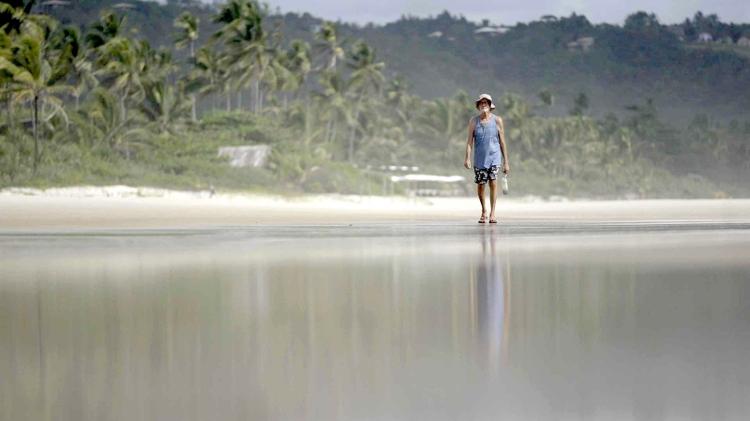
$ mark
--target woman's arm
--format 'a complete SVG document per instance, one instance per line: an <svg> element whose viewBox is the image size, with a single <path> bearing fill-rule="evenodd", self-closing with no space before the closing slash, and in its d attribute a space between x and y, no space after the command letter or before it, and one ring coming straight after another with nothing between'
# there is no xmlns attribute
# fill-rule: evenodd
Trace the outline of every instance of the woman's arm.
<svg viewBox="0 0 750 421"><path fill-rule="evenodd" d="M475 119L471 118L468 125L468 136L467 140L465 158L464 165L466 169L471 169L471 165L470 154L473 147L474 139L474 129Z"/></svg>
<svg viewBox="0 0 750 421"><path fill-rule="evenodd" d="M498 135L500 146L501 151L503 158L503 172L507 174L510 170L506 144L505 140L504 129L503 121L501 117L497 116L496 119L496 123L498 130Z"/></svg>

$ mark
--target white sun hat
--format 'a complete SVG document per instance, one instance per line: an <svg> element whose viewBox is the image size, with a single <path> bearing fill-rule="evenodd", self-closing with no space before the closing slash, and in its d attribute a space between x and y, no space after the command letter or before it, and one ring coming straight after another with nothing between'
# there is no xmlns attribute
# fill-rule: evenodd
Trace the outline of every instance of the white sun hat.
<svg viewBox="0 0 750 421"><path fill-rule="evenodd" d="M490 103L490 108L491 110L496 108L491 96L489 94L483 93L475 100L475 106L479 107L478 106L479 101L480 101L484 99L488 100Z"/></svg>

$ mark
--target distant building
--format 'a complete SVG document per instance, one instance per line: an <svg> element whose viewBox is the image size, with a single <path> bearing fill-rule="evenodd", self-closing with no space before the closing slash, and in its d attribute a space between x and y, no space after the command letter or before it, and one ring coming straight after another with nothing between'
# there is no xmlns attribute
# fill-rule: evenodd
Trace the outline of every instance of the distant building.
<svg viewBox="0 0 750 421"><path fill-rule="evenodd" d="M713 42L714 39L712 35L708 33L704 32L703 32L698 35L698 42L703 43L709 43Z"/></svg>
<svg viewBox="0 0 750 421"><path fill-rule="evenodd" d="M568 43L567 48L572 51L577 51L579 50L584 52L588 52L592 48L595 43L594 37L581 37L574 41Z"/></svg>
<svg viewBox="0 0 750 421"><path fill-rule="evenodd" d="M746 37L747 36L743 36L739 38L736 43L737 46L750 48L750 38Z"/></svg>
<svg viewBox="0 0 750 421"><path fill-rule="evenodd" d="M428 35L429 38L439 38L443 36L443 33L440 31L435 31L429 34Z"/></svg>
<svg viewBox="0 0 750 421"><path fill-rule="evenodd" d="M218 157L224 157L228 158L230 167L263 167L266 163L270 155L271 149L269 145L252 145L250 146L240 146L220 147L218 153Z"/></svg>
<svg viewBox="0 0 750 421"><path fill-rule="evenodd" d="M487 35L494 36L502 34L506 32L507 30L506 28L495 26L484 26L474 31L475 36L476 35Z"/></svg>
<svg viewBox="0 0 750 421"><path fill-rule="evenodd" d="M40 6L45 7L56 7L69 6L70 2L69 1L61 0L49 0L41 3Z"/></svg>
<svg viewBox="0 0 750 421"><path fill-rule="evenodd" d="M70 1L60 0L49 0L41 3L40 5L42 13L50 13L53 9L66 7L70 5Z"/></svg>
<svg viewBox="0 0 750 421"><path fill-rule="evenodd" d="M123 3L118 3L113 5L112 7L119 10L123 10L125 11L137 9L136 8L135 4L122 2Z"/></svg>

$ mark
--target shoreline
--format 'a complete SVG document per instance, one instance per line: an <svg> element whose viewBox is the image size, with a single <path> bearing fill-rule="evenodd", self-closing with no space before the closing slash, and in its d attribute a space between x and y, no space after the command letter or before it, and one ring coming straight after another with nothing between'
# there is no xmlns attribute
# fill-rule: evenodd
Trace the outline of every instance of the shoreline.
<svg viewBox="0 0 750 421"><path fill-rule="evenodd" d="M253 225L328 225L390 223L475 223L481 210L475 197L444 198L431 197L320 195L306 195L289 197L259 194L192 192L122 186L92 187L83 186L42 190L23 188L0 189L0 231L39 231L53 229L75 230L80 229L208 228ZM750 199L666 199L597 201L580 200L545 202L501 196L498 200L497 214L501 224L544 222L610 223L615 222L717 222L750 223Z"/></svg>

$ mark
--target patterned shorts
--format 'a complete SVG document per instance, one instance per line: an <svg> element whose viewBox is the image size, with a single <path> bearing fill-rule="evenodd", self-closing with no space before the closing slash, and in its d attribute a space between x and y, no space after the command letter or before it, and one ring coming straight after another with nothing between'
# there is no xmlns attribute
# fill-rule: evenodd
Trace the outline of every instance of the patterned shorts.
<svg viewBox="0 0 750 421"><path fill-rule="evenodd" d="M489 168L484 169L480 168L474 168L475 176L475 183L480 185L488 183L489 180L497 180L498 168L495 164Z"/></svg>

